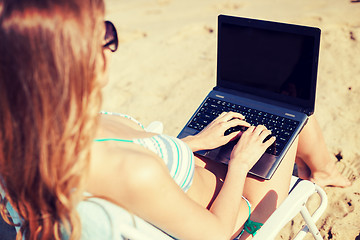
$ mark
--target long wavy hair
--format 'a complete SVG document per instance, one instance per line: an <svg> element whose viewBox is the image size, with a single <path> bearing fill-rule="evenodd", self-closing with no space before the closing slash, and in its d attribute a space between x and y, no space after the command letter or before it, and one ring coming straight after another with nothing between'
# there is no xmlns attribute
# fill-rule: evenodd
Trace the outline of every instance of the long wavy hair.
<svg viewBox="0 0 360 240"><path fill-rule="evenodd" d="M55 239L60 239L66 235L73 239L79 239L81 235L81 225L76 210L76 204L81 200L86 181L90 158L90 147L95 133L97 118L101 103L101 77L104 70L104 57L102 48L104 29L104 0L0 0L0 183L5 192L5 197L24 220L16 239L19 239ZM2 216L6 219L5 202L0 205Z"/></svg>

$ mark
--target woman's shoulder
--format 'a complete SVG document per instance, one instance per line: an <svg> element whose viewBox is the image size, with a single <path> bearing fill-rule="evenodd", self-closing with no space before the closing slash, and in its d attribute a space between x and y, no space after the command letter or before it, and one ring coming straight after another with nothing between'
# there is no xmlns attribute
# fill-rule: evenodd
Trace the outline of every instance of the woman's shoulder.
<svg viewBox="0 0 360 240"><path fill-rule="evenodd" d="M107 144L101 147L95 146L91 159L89 177L91 182L95 182L99 179L110 183L119 182L122 186L123 189L132 184L136 185L142 181L147 181L151 179L152 175L156 175L160 171L166 170L166 167L161 159L155 154L131 143L118 145L114 143L112 144Z"/></svg>
<svg viewBox="0 0 360 240"><path fill-rule="evenodd" d="M91 163L95 165L102 165L106 163L107 166L112 166L113 167L117 165L121 165L125 167L128 165L132 167L136 165L141 165L149 161L154 161L154 158L157 157L156 155L135 144L131 142L126 142L109 141L105 142L94 142L92 149L92 159Z"/></svg>

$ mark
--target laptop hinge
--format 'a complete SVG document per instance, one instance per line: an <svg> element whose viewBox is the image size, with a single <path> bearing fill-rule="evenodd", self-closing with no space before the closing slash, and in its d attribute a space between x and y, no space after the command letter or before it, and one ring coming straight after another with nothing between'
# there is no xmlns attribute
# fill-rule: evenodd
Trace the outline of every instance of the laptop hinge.
<svg viewBox="0 0 360 240"><path fill-rule="evenodd" d="M304 109L301 111L307 115L307 116L311 116L314 112L314 110L308 109Z"/></svg>
<svg viewBox="0 0 360 240"><path fill-rule="evenodd" d="M295 110L293 111L301 112L307 115L308 116L312 115L314 111L312 109L308 108L301 108L297 106L277 101L273 99L271 99L263 98L264 101L269 103L290 109ZM217 86L212 89L214 90L222 92L224 92L235 95L239 95L240 92L242 96L245 96L249 98L254 100L259 101L259 97L255 97L248 93L242 92L235 90L230 89Z"/></svg>

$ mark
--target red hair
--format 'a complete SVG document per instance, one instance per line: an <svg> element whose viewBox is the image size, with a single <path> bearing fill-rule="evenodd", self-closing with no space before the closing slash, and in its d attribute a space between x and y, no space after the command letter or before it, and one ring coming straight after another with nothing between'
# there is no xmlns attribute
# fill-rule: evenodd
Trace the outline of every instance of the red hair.
<svg viewBox="0 0 360 240"><path fill-rule="evenodd" d="M81 199L88 171L90 148L95 129L97 116L101 102L99 77L103 68L103 63L99 63L99 56L103 57L102 44L104 5L102 0L65 0L61 1L43 0L3 0L0 6L0 183L6 193L6 198L24 220L18 239L25 235L26 239L60 239L66 228L71 239L80 239L80 224L75 207ZM6 215L3 209L2 215Z"/></svg>

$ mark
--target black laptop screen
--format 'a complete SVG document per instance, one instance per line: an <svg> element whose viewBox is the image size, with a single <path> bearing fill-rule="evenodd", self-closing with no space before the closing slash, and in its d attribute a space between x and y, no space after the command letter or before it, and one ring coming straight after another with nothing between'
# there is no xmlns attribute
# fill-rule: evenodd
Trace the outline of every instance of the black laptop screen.
<svg viewBox="0 0 360 240"><path fill-rule="evenodd" d="M297 31L307 29L307 27L297 26L286 24L282 24L256 20L256 22L236 23L220 21L218 44L218 86L228 87L251 93L261 94L262 96L295 104L302 105L303 108L313 108L315 93L315 86L317 70L318 50L319 33L314 34L313 28L308 28L312 31L299 34Z"/></svg>

